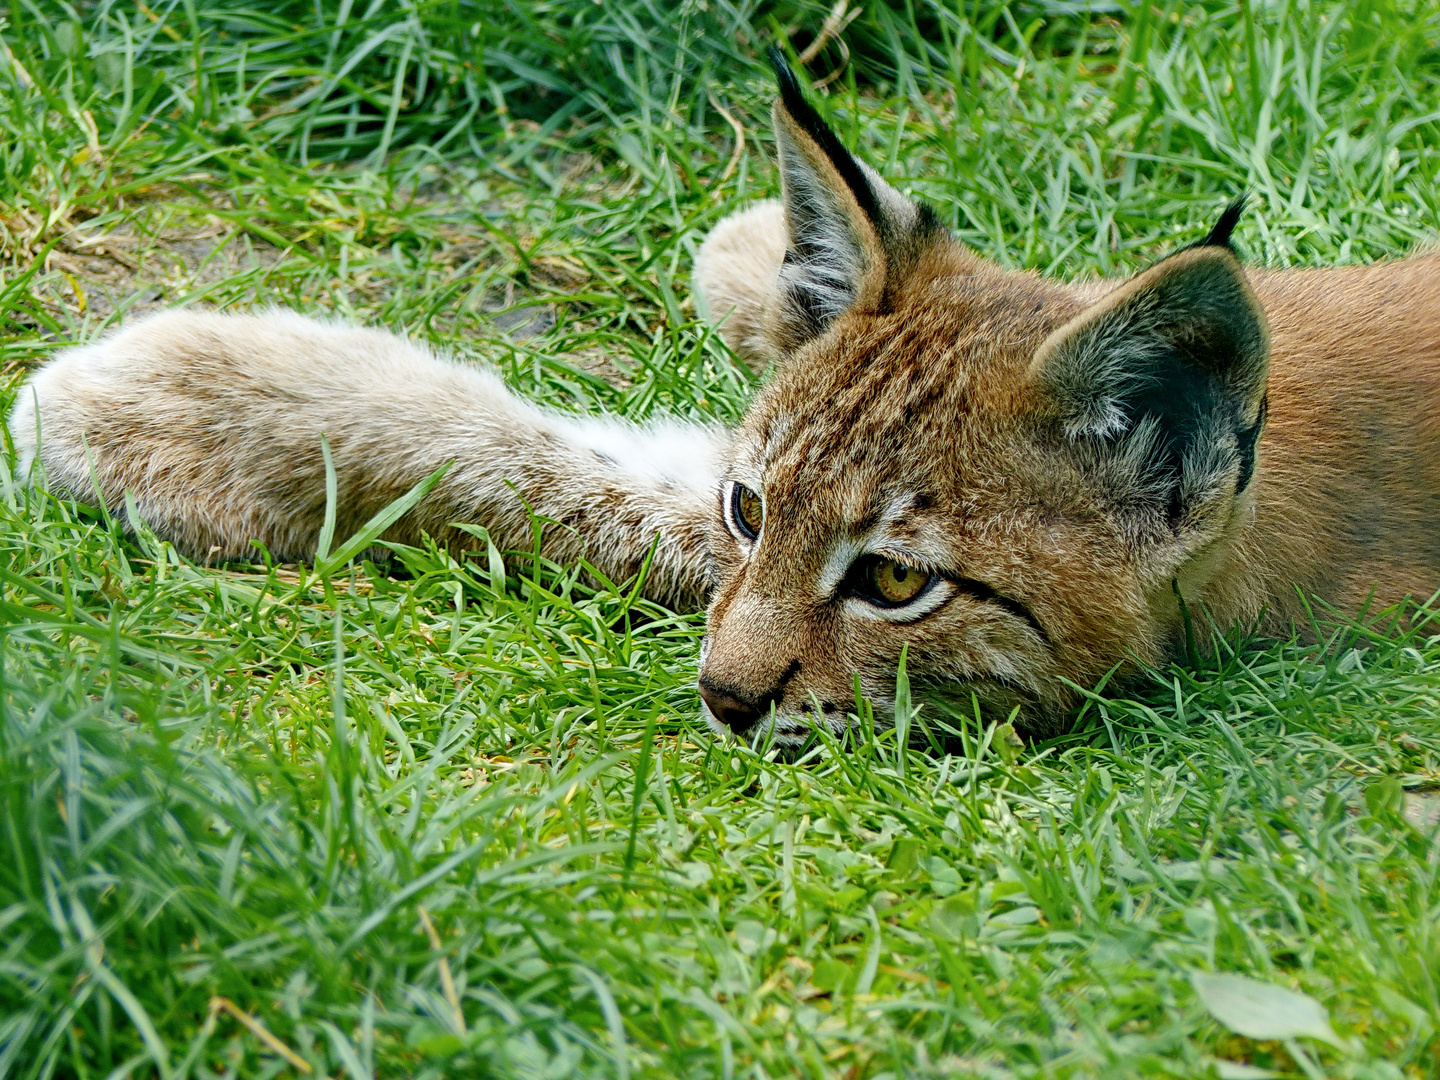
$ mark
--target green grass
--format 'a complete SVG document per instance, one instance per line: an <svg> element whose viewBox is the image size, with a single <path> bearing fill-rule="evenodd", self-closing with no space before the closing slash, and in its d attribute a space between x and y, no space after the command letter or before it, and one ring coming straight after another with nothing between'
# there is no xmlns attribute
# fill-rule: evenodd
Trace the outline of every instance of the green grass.
<svg viewBox="0 0 1440 1080"><path fill-rule="evenodd" d="M701 622L584 587L573 568L405 549L391 568L197 570L151 539L126 540L97 512L5 485L0 510L0 1077L277 1076L301 1072L217 1002L228 999L317 1075L561 1077L1242 1076L1429 1078L1440 1073L1440 850L1420 825L1440 781L1440 635L1319 619L1329 650L1253 641L1089 702L1074 739L1023 751L970 724L961 753L903 751L886 735L788 764L715 743L697 721L692 687ZM12 3L0 41L0 353L9 390L55 349L161 304L289 305L401 328L498 369L524 394L573 409L737 417L754 382L695 321L685 279L703 230L745 199L774 194L760 45L780 35L803 49L826 12L803 4L602 2L65 5ZM935 204L963 238L991 258L1061 276L1124 272L1197 237L1237 190L1256 193L1238 242L1253 261L1292 266L1380 258L1429 239L1440 220L1440 8L1421 2L1103 5L899 0L869 4L844 33L850 57L821 107L875 165ZM1326 1008L1338 1039L1247 1039L1212 1018L1191 979L1214 970L1306 992ZM832 42L811 66L821 78L843 59Z"/></svg>

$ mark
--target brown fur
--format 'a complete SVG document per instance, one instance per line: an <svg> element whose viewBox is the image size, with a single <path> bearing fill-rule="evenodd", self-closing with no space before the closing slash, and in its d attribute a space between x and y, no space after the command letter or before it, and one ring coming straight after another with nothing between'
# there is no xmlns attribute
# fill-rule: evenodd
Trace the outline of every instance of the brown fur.
<svg viewBox="0 0 1440 1080"><path fill-rule="evenodd" d="M1032 358L1047 336L1083 308L1077 290L962 260L939 266L886 313L849 313L783 368L754 404L741 431L740 446L765 447L766 557L750 569L721 551L707 668L725 684L763 693L797 652L809 660L786 694L844 703L851 697L851 670L892 679L898 642L877 642L873 633L810 617L811 597L783 605L787 580L811 576L824 536L856 525L895 489L926 492L933 506L905 519L910 533L931 524L956 567L1030 606L1055 641L1053 657L986 605L957 601L895 635L909 641L911 669L972 683L987 667L955 644L977 634L1051 690L1049 716L1059 716L1070 697L1052 677L1091 685L1117 663L1155 663L1175 653L1181 642L1180 611L1169 581L1177 577L1197 616L1202 606L1221 628L1266 614L1265 628L1282 634L1302 614L1301 595L1316 595L1348 612L1429 596L1440 583L1440 260L1428 255L1377 267L1249 274L1271 330L1269 411L1254 482L1219 545L1151 574L1140 549L1075 466L1049 454L1028 420L1047 409L1031 378ZM1388 337L1375 315L1381 296L1396 315ZM764 606L745 602L753 592L768 598Z"/></svg>
<svg viewBox="0 0 1440 1080"><path fill-rule="evenodd" d="M747 361L777 368L734 434L673 425L650 429L543 413L509 395L494 378L435 358L398 338L272 313L245 319L175 312L58 358L23 389L10 425L25 464L36 457L59 491L89 497L92 463L105 502L119 509L129 489L149 525L191 555L243 555L256 538L287 559L311 554L324 510L319 434L335 447L344 533L448 459L456 462L443 484L388 535L413 542L424 531L457 546L470 541L454 521L482 524L502 546L528 548L531 510L547 519L546 554L565 561L584 553L608 577L629 577L659 537L647 593L680 606L710 598L699 685L716 730L798 746L817 722L841 731L857 685L888 716L902 649L912 680L1045 732L1062 724L1080 686L1166 660L1182 647L1181 595L1204 626L1254 622L1285 633L1311 594L1347 612L1431 595L1440 574L1440 257L1432 253L1370 267L1299 271L1242 270L1222 238L1172 256L1128 281L1066 285L987 264L838 145L792 84L784 84L775 119L786 200L749 209L716 227L697 260L696 283L722 334ZM878 605L847 584L867 561L885 557L930 576L931 586L903 606ZM763 522L751 538L728 509L735 483L764 500Z"/></svg>
<svg viewBox="0 0 1440 1080"><path fill-rule="evenodd" d="M731 342L757 363L783 357L775 378L754 403L737 437L738 476L765 491L765 529L757 546L716 543L717 589L709 611L710 642L701 676L723 708L750 701L773 707L781 741L800 739L813 716L841 713L853 698L854 673L877 702L890 701L898 655L908 645L908 669L969 703L972 691L998 717L1016 706L1032 731L1054 730L1077 699L1068 684L1091 685L1117 666L1123 675L1183 651L1180 593L1201 629L1256 623L1285 634L1313 596L1348 613L1429 597L1440 585L1440 261L1434 252L1373 266L1291 271L1240 270L1225 247L1185 251L1132 281L1066 285L990 265L945 236L930 235L922 252L868 262L854 305L798 347L772 329L769 351ZM1207 262L1233 279L1227 301L1252 309L1256 332L1249 344L1260 378L1234 391L1237 424L1258 423L1269 401L1251 481L1237 495L1238 464L1197 480L1204 487L1174 526L1124 504L1125 471L1058 433L1056 391L1043 376L1057 344L1155 278ZM961 593L915 622L895 624L855 618L813 588L828 545L864 533L882 506L920 494L927 506L902 513L891 530L926 566L981 581L1034 612L1047 643L1011 611ZM730 301L746 326L785 320L788 301L760 274L747 302ZM817 143L798 134L785 106L776 105L782 155L805 155L831 184L839 182ZM747 212L755 236L774 234L779 211L765 205ZM716 237L734 243L744 232L733 224Z"/></svg>

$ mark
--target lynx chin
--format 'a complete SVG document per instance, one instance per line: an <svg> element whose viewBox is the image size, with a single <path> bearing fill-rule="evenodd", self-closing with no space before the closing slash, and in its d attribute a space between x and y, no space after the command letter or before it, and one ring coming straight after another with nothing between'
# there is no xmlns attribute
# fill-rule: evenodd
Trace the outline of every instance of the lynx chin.
<svg viewBox="0 0 1440 1080"><path fill-rule="evenodd" d="M1346 613L1432 595L1440 579L1440 256L1433 253L1367 266L1277 272L1241 267L1228 243L1240 208L1228 209L1208 237L1128 279L1067 284L991 265L953 239L931 208L908 199L840 145L782 63L773 115L784 201L759 203L721 222L703 244L694 273L700 300L730 347L749 364L774 370L737 429L577 417L539 409L513 396L494 376L389 334L273 311L243 316L172 310L55 357L22 388L9 421L20 467L58 492L126 513L126 491L147 526L193 559L252 558L256 541L281 561L313 557L326 508L321 433L333 448L342 536L448 461L450 472L385 538L413 543L424 533L456 549L474 542L462 525L482 525L501 548L529 548L532 510L555 523L543 540L553 560L585 558L614 582L634 577L654 548L646 593L677 608L709 607L697 685L715 731L796 748L820 725L843 731L859 686L883 716L892 709L899 655L927 695L952 695L1039 734L1063 728L1081 686L1162 662L1184 647L1183 602L1222 628L1244 620L1284 634L1312 595Z"/></svg>

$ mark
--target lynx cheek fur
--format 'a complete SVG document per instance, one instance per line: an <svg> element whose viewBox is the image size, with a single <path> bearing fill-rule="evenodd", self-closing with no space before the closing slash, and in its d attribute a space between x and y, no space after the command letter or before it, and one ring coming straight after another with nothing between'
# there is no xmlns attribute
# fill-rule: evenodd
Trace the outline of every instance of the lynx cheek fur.
<svg viewBox="0 0 1440 1080"><path fill-rule="evenodd" d="M1243 271L1227 245L1239 209L1231 208L1207 239L1126 281L1065 285L990 265L952 240L932 211L907 199L844 149L778 63L782 95L774 110L785 202L759 204L719 224L701 250L695 275L702 300L739 356L777 369L735 433L682 424L642 426L544 412L512 396L494 378L389 335L273 312L244 317L173 311L56 358L22 388L9 424L24 470L37 460L53 489L124 511L127 490L148 525L194 558L246 556L253 539L284 560L311 556L325 511L321 433L334 449L343 535L448 460L450 473L387 537L412 543L423 531L456 548L472 540L455 522L483 525L501 547L529 548L532 511L546 520L545 553L562 561L584 556L612 581L633 577L654 547L646 594L679 607L710 601L698 686L718 732L798 747L817 723L841 732L857 683L886 716L903 648L912 680L1045 732L1063 724L1077 685L1165 660L1183 639L1180 598L1222 625L1260 617L1283 632L1311 593L1348 611L1431 594L1440 577L1440 256L1424 255L1376 266L1297 272Z"/></svg>

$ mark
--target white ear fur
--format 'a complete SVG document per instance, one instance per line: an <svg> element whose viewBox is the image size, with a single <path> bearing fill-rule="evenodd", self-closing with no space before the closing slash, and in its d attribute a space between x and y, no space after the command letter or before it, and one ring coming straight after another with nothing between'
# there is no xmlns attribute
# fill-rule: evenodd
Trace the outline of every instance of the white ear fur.
<svg viewBox="0 0 1440 1080"><path fill-rule="evenodd" d="M815 145L802 146L803 136L782 119L776 124L776 139L785 198L790 255L780 270L780 284L801 319L811 324L807 329L816 334L855 304L870 272L878 270L883 275L883 257L873 223L868 222L833 165L817 157Z"/></svg>
<svg viewBox="0 0 1440 1080"><path fill-rule="evenodd" d="M716 326L722 339L745 363L758 370L776 358L776 350L763 333L763 314L766 303L775 292L787 244L787 230L784 207L778 200L765 200L728 216L719 222L704 241L696 257L694 276L695 291L702 316Z"/></svg>

